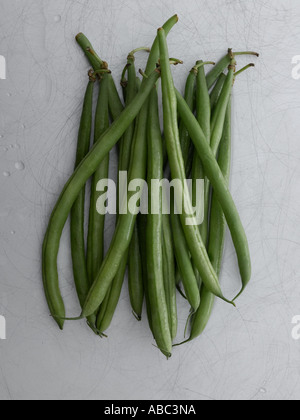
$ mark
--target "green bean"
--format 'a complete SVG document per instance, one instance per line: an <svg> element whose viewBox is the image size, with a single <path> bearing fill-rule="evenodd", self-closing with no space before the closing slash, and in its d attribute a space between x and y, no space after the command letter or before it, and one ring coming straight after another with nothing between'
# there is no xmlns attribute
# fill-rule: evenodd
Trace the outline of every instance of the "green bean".
<svg viewBox="0 0 300 420"><path fill-rule="evenodd" d="M84 228L85 219L84 215L85 211L85 186L79 194L77 199L72 208L70 221L71 227L71 245L73 272L76 289L80 304L83 306L90 287L90 283L87 270L86 259L85 237ZM90 145L92 126L93 92L96 79L90 75L90 79L85 96L78 138L78 142L76 158L75 169L78 167L89 151Z"/></svg>
<svg viewBox="0 0 300 420"><path fill-rule="evenodd" d="M135 124L133 122L125 133L121 142L120 149L119 171L127 171L129 166L130 160L132 143L134 134ZM126 99L125 103L127 107L132 101L137 93L136 74L135 63L134 65L135 59L132 52L128 57L127 65L128 79L126 90Z"/></svg>
<svg viewBox="0 0 300 420"><path fill-rule="evenodd" d="M224 245L227 226L224 214L215 194L213 193L211 212L211 217L209 241L208 251L212 264L218 275L220 275L222 259L224 250ZM192 321L191 335L188 341L190 341L196 338L202 334L206 327L210 318L213 308L215 297L204 286L201 293L201 303L199 308ZM226 183L229 185L231 158L231 103L229 103L227 111L223 135L220 147L218 162Z"/></svg>
<svg viewBox="0 0 300 420"><path fill-rule="evenodd" d="M106 294L105 298L100 307L99 313L97 317L97 330L103 335L106 330L110 327L112 321L121 295L122 287L124 282L124 278L127 266L128 250L124 253L125 257L121 261L117 272L114 277L113 282L111 287Z"/></svg>
<svg viewBox="0 0 300 420"><path fill-rule="evenodd" d="M135 129L135 123L134 121L125 133L120 145L119 168L119 172L128 171L130 163L131 154L133 141L134 141ZM128 262L128 257L130 249L128 249L124 256L119 269L117 275L112 284L112 288L110 300L114 300L107 305L112 314L115 310L118 302L117 298L119 299L125 276ZM141 49L139 49L132 52L128 55L127 62L128 81L126 85L126 92L125 103L127 107L131 103L138 91L138 87L136 77L135 59L134 54ZM119 196L120 180L118 186L118 197L117 201L119 205ZM108 322L107 325L102 325L101 328L108 328ZM129 271L129 277L132 271ZM134 307L136 309L135 304Z"/></svg>
<svg viewBox="0 0 300 420"><path fill-rule="evenodd" d="M139 322L142 318L142 312L144 300L144 288L142 272L142 265L140 252L139 239L138 228L136 223L135 227L129 250L128 267L129 268L128 275L129 286L130 300L134 315Z"/></svg>
<svg viewBox="0 0 300 420"><path fill-rule="evenodd" d="M174 248L177 264L181 273L183 285L187 298L194 311L197 309L200 303L200 296L196 288L197 280L194 273L189 250L184 234L179 215L175 214L174 201L174 195L171 196L171 221L172 227ZM190 159L191 140L188 132L182 120L179 126L179 131L180 141L184 163L186 170L186 175L188 176L191 170ZM192 112L194 110L195 100L195 85L198 72L198 68L194 66L188 76L185 89L185 100Z"/></svg>
<svg viewBox="0 0 300 420"><path fill-rule="evenodd" d="M136 215L127 214L120 217L117 226L110 248L98 276L91 289L80 318L86 317L86 314L92 314L103 301L108 290L117 271L121 261L130 244L136 219ZM160 75L160 71L157 67L149 77L151 69L156 67L159 54L159 45L157 37L153 44L149 57L146 70L147 77L144 77L140 90L137 96L142 97L147 93L150 84L155 85ZM144 179L146 170L146 164L144 168L144 155L146 151L146 144L136 141L136 157L131 160L138 163L132 165L129 179ZM148 105L146 100L137 120L137 132L142 134L136 137L144 139L144 135L147 123L147 119ZM163 26L168 33L178 21L178 17L174 16ZM136 102L136 99L126 108L124 112L128 111L132 104ZM149 80L156 75L156 81ZM133 194L128 194L129 201Z"/></svg>
<svg viewBox="0 0 300 420"><path fill-rule="evenodd" d="M206 77L207 81L207 85L209 90L211 89L219 77L230 64L232 57L232 51L233 50L229 49L229 53L219 61L215 67L208 73ZM255 52L250 51L247 51L243 52L234 52L233 54L234 56L249 55L253 55L259 57L259 54Z"/></svg>
<svg viewBox="0 0 300 420"><path fill-rule="evenodd" d="M172 341L176 338L178 327L177 305L176 296L176 288L175 265L172 231L169 216L164 214L162 220L163 230L163 244L164 276L164 283L165 287L167 304L169 316L169 322L171 334Z"/></svg>
<svg viewBox="0 0 300 420"><path fill-rule="evenodd" d="M127 268L128 252L130 250L127 250L120 264L119 268L110 288L100 308L97 320L97 329L103 333L108 329L112 321L121 293ZM119 172L128 170L135 126L133 122L130 127L126 131L121 141L119 160ZM139 85L136 79L136 75L134 61L134 50L128 57L127 69L128 71L128 79L126 91L126 105L128 106L132 101L138 91L138 87ZM119 191L120 181L118 184L117 202L119 205Z"/></svg>
<svg viewBox="0 0 300 420"><path fill-rule="evenodd" d="M190 159L190 155L191 141L189 134L185 126L181 120L179 126L179 131L180 141L182 152L185 168L187 168L187 176L190 172L189 163ZM194 99L195 97L195 86L196 78L198 71L194 66L190 72L186 82L184 98L191 110L194 111L194 107L195 103Z"/></svg>
<svg viewBox="0 0 300 420"><path fill-rule="evenodd" d="M88 233L87 264L89 277L91 286L101 266L104 256L104 243L105 221L105 215L98 214L97 207L97 200L100 195L97 191L97 185L99 181L108 178L109 170L109 155L108 153L93 176L92 183L90 203L89 228ZM108 78L105 74L100 84L99 94L95 118L95 124L94 143L105 133L109 126L108 88Z"/></svg>
<svg viewBox="0 0 300 420"><path fill-rule="evenodd" d="M174 203L174 196L171 197L171 218L174 241L174 246L177 264L182 277L182 281L186 296L191 306L193 311L196 311L199 306L200 302L199 300L200 296L196 289L196 284L198 289L199 280L197 277L190 257L190 253L181 224L179 215L175 214ZM199 76L199 69L207 63L199 62L192 69L188 78L185 94L185 99L190 109L193 111L195 103L195 83ZM180 135L183 158L185 162L186 172L188 177L190 170L187 160L190 158L189 152L191 140L188 132L182 120L180 126ZM194 290L188 286L193 285ZM199 98L197 98L197 103L199 103ZM180 292L182 294L181 289Z"/></svg>
<svg viewBox="0 0 300 420"><path fill-rule="evenodd" d="M120 116L118 120L113 123L110 128L104 135L95 145L70 178L63 190L51 217L45 241L45 249L43 255L46 269L44 273L44 283L46 290L46 294L51 302L49 306L53 317L58 320L65 317L65 309L59 286L57 266L57 259L59 248L61 235L71 209L79 194L86 182L93 174L97 169L105 157L122 136L131 123L133 122L147 98L153 86L160 77L160 72L157 68L148 78L144 85L144 89L137 94L134 100L124 111ZM96 311L102 301L99 301L96 305L92 305L92 311L82 311L90 313L83 314L83 318L90 316ZM114 274L116 274L118 264L116 265ZM107 282L108 288L111 282Z"/></svg>
<svg viewBox="0 0 300 420"><path fill-rule="evenodd" d="M156 37L152 46L150 55L148 61L145 73L148 75L154 70L157 64L159 57L159 50L160 52L158 36ZM169 19L163 26L165 32L167 36L169 33L172 29L178 22L178 17L179 16L175 15ZM143 79L143 84L145 84L147 80Z"/></svg>
<svg viewBox="0 0 300 420"><path fill-rule="evenodd" d="M204 134L206 138L208 144L210 144L211 128L211 114L210 97L209 92L207 87L206 78L204 70L203 61L201 61L196 64L202 64L198 71L197 80L197 90L196 88L197 96L197 119ZM207 246L208 236L209 207L209 202L210 190L209 183L205 175L200 157L196 153L194 157L193 168L193 178L194 182L193 184L195 189L196 179L204 179L204 220L200 228L200 233L205 246Z"/></svg>
<svg viewBox="0 0 300 420"><path fill-rule="evenodd" d="M96 53L91 43L84 34L81 33L76 36L76 40L78 44L81 48L95 71L104 70L108 68L108 64L99 57ZM123 110L123 105L121 101L116 87L113 78L109 73L108 77L109 85L109 104L111 115L114 120L118 119Z"/></svg>
<svg viewBox="0 0 300 420"><path fill-rule="evenodd" d="M225 180L221 172L218 164L213 153L206 140L203 132L197 121L179 92L177 90L176 94L177 98L178 110L188 129L193 142L198 153L201 158L204 169L207 176L210 181L216 196L219 201L225 215L232 237L237 254L241 276L243 283L243 291L251 278L251 262L249 248L247 239L240 217ZM203 282L204 277L202 276ZM206 285L208 289L210 288Z"/></svg>
<svg viewBox="0 0 300 420"><path fill-rule="evenodd" d="M146 241L147 251L147 280L149 299L151 314L151 321L153 332L158 348L169 358L172 351L171 320L167 299L167 292L165 285L163 258L163 236L162 195L162 191L160 191L159 203L154 202L159 210L156 215L151 210L147 220L147 237ZM163 156L161 134L159 126L158 108L157 91L153 88L149 103L148 136L148 173L149 195L149 209L152 209L152 179L162 180L163 176Z"/></svg>
<svg viewBox="0 0 300 420"><path fill-rule="evenodd" d="M128 267L128 280L130 300L134 316L140 321L142 316L142 311L144 299L144 286L142 272L142 265L140 251L138 227L136 223L129 250ZM136 93L140 88L140 80L136 77L136 73L134 63L135 59L134 54L139 51L151 51L147 48L138 48L130 53L128 57L128 80L126 96L126 102L127 106L131 88L131 98L133 98ZM130 163L131 145L134 134L134 125L131 135L131 140L128 134L128 140L126 145L124 136L124 146L121 154L125 155L126 162L122 170L128 169ZM127 159L126 157L127 152Z"/></svg>
<svg viewBox="0 0 300 420"><path fill-rule="evenodd" d="M81 48L90 63L95 71L96 71L107 68L107 63L104 62L96 53L92 45L85 35L83 33L79 33L75 38L78 44Z"/></svg>
<svg viewBox="0 0 300 420"><path fill-rule="evenodd" d="M163 95L164 127L172 178L180 180L183 188L183 198L176 197L178 209L183 204L183 211L181 217L182 224L187 242L192 256L204 283L206 284L209 290L217 296L227 301L224 297L221 290L217 276L212 267L200 234L198 226L191 226L186 224L186 219L194 214L188 189L186 185L184 164L180 145L178 125L177 124L177 104L174 84L171 73L165 33L161 27L158 32L160 44L162 87ZM200 301L200 294L197 285L190 284L191 289L196 290ZM185 104L192 116L193 113L185 102ZM197 123L203 138L204 136L199 124ZM208 148L208 143L206 142Z"/></svg>
<svg viewBox="0 0 300 420"><path fill-rule="evenodd" d="M142 214L141 213L138 217L137 221L139 234L139 238L140 252L142 264L142 272L146 304L147 316L149 327L153 335L154 336L150 303L149 292L148 272L147 261L147 216Z"/></svg>
<svg viewBox="0 0 300 420"><path fill-rule="evenodd" d="M174 200L172 196L171 201L171 218L173 238L174 250L176 257L177 264L181 275L181 278L185 293L187 299L193 309L193 312L197 310L200 304L200 297L198 285L191 260L189 248L187 243L181 223L179 215L175 214L174 207Z"/></svg>
<svg viewBox="0 0 300 420"><path fill-rule="evenodd" d="M236 68L236 62L233 55L231 62L229 66L229 70L221 93L214 112L211 123L211 135L210 144L214 155L216 156L220 143L222 137L225 119L234 81Z"/></svg>
<svg viewBox="0 0 300 420"><path fill-rule="evenodd" d="M220 96L220 94L222 90L226 79L226 76L223 72L219 77L215 86L212 91L210 95L211 107L211 113L213 114L215 110L216 105Z"/></svg>
<svg viewBox="0 0 300 420"><path fill-rule="evenodd" d="M187 299L184 293L181 288L182 280L182 276L178 267L177 265L176 269L176 273L175 276L176 286L177 290L184 299L187 300Z"/></svg>
<svg viewBox="0 0 300 420"><path fill-rule="evenodd" d="M127 211L127 214L120 214L118 220L112 243L98 275L89 293L85 306L83 310L82 317L89 313L93 313L97 308L102 303L115 275L116 275L120 264L130 244L136 220L137 215ZM145 179L146 173L146 145L145 136L146 129L148 106L147 101L143 106L141 111L137 120L137 131L132 150L133 157L128 179L129 181L136 179ZM129 191L127 204L135 194ZM124 112L130 108L129 105ZM132 103L135 103L136 98Z"/></svg>

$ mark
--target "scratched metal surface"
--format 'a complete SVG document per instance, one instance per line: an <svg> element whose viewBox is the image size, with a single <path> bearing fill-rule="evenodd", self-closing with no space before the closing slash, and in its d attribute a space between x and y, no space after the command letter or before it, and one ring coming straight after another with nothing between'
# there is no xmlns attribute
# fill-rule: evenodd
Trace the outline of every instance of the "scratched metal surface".
<svg viewBox="0 0 300 420"><path fill-rule="evenodd" d="M191 0L184 2L177 0L79 0L1 0L0 31L0 54L7 59L7 79L0 81L0 312L7 319L7 341L0 340L0 399L232 399L298 399L300 395L300 342L292 339L292 318L300 313L300 141L300 81L292 78L292 57L300 54L300 4L298 0ZM234 100L234 160L231 188L249 238L253 262L253 281L239 302L237 310L219 301L206 332L198 341L176 349L168 363L154 347L146 322L137 324L130 311L126 287L107 340L99 340L90 333L83 322L66 324L64 333L59 332L49 316L41 284L41 243L50 211L62 187L72 171L81 104L88 66L73 38L80 31L86 32L118 78L127 53L136 46L150 45L157 28L176 11L180 17L180 22L169 38L171 54L184 60L184 66L175 70L176 83L182 88L187 71L197 58L219 59L230 45L238 50L252 48L262 53L257 68L240 77L235 87ZM67 229L61 245L59 264L62 289L70 314L79 314L70 269L69 241ZM232 243L228 239L222 278L225 294L232 295L240 285ZM180 327L182 332L189 308L180 302ZM114 222L110 218L107 229L108 239ZM239 60L240 65L248 63L244 58Z"/></svg>

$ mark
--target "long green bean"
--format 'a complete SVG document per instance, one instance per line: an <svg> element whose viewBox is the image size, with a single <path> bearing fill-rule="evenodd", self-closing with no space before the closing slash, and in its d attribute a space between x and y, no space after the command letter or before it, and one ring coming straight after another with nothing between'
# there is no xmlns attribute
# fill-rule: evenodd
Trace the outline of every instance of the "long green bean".
<svg viewBox="0 0 300 420"><path fill-rule="evenodd" d="M181 217L182 224L189 247L191 253L203 281L211 292L226 301L229 301L223 296L217 276L212 267L200 234L198 226L191 226L186 224L186 219L194 214L185 180L185 169L180 145L178 125L177 124L177 104L174 84L171 73L167 44L164 29L160 28L158 34L160 43L162 82L163 99L164 121L164 128L171 171L173 179L178 179L182 182L183 197L176 197L178 209L181 205L183 211ZM184 100L183 100L191 115L194 115ZM200 305L200 294L197 287L198 293L199 303ZM196 290L197 285L191 285L191 287ZM197 124L203 137L203 133L198 123Z"/></svg>
<svg viewBox="0 0 300 420"><path fill-rule="evenodd" d="M206 174L209 179L225 215L232 237L236 249L243 286L243 290L249 282L251 278L251 262L248 241L240 217L225 180L220 170L219 166L211 149L208 144L202 131L197 121L179 92L177 90L176 94L177 98L178 110L188 129L197 151L201 159Z"/></svg>
<svg viewBox="0 0 300 420"><path fill-rule="evenodd" d="M91 286L101 266L104 256L104 243L105 221L105 215L99 214L97 210L97 202L99 194L97 191L97 185L99 181L108 178L109 170L109 153L101 163L101 164L93 176L92 183L90 203L89 228L88 233L87 264L89 277ZM100 85L98 100L95 119L94 143L105 133L109 126L108 86L109 81L107 75L104 75Z"/></svg>
<svg viewBox="0 0 300 420"><path fill-rule="evenodd" d="M46 291L46 296L50 301L49 308L54 318L58 321L58 326L62 326L61 319L65 317L65 309L63 300L60 293L57 266L57 259L62 232L70 211L80 192L86 182L93 174L97 169L105 157L122 136L131 123L136 117L147 98L153 86L160 77L160 72L157 68L148 78L144 85L144 89L139 92L132 103L123 112L118 119L95 145L73 174L65 186L52 214L49 224L45 241L43 256L45 266L44 275L44 284ZM100 301L86 314L83 318L92 315L100 305ZM108 281L108 286L110 285L110 281Z"/></svg>
<svg viewBox="0 0 300 420"><path fill-rule="evenodd" d="M169 358L172 351L171 318L167 298L167 291L165 286L163 248L163 227L162 204L162 191L160 191L159 203L155 202L159 214L152 214L153 199L158 200L152 196L152 180L156 179L161 180L163 176L163 156L161 136L159 125L157 93L153 88L149 103L148 136L148 172L149 194L149 205L150 213L147 219L147 237L146 241L147 257L147 289L151 314L151 324L155 340L160 350Z"/></svg>
<svg viewBox="0 0 300 420"><path fill-rule="evenodd" d="M77 199L72 208L70 220L71 230L71 246L73 270L75 284L80 304L83 306L91 284L90 283L87 270L86 259L86 252L84 228L85 220L84 216L85 210L85 186L79 194ZM93 94L96 79L91 75L85 96L79 132L76 158L75 169L78 167L89 151L91 138L92 124Z"/></svg>
<svg viewBox="0 0 300 420"><path fill-rule="evenodd" d="M224 245L227 226L224 214L215 194L213 193L211 212L210 232L209 239L208 252L214 268L219 277L221 269L221 265L224 249ZM201 301L199 309L192 319L192 327L189 342L202 334L206 327L211 315L215 298L215 296L210 293L204 285L201 294ZM223 136L221 142L218 161L221 172L222 171L225 181L229 185L231 158L231 105L229 103L226 118Z"/></svg>

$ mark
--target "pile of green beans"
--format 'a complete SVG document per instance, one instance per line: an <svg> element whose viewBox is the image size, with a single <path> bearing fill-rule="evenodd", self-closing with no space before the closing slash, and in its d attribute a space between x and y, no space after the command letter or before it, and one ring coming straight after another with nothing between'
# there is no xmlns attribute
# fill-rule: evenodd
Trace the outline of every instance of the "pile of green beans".
<svg viewBox="0 0 300 420"><path fill-rule="evenodd" d="M128 295L134 317L141 322L145 308L150 329L159 350L168 358L172 355L178 332L178 298L183 298L190 309L186 330L190 330L190 336L185 342L190 341L202 334L210 320L216 296L234 306L237 299L245 289L251 279L251 263L248 242L241 220L229 189L232 145L231 132L232 94L237 76L254 64L249 65L237 71L237 57L243 55L259 55L253 52L229 52L216 64L211 61L198 60L188 75L183 97L175 87L171 66L182 64L181 60L170 58L166 37L178 21L176 14L160 28L151 48L138 48L129 53L121 78L122 100L107 63L100 58L84 34L78 34L76 40L92 67L89 73L79 130L74 173L67 182L51 214L42 249L42 269L45 294L51 314L61 330L65 321L86 319L89 327L98 337L106 337L116 311L128 269ZM105 253L105 224L107 216L98 211L98 201L107 202L106 190L102 192L98 182L108 180L111 149L118 147L118 174L126 172L128 183L135 180L145 180L148 186L148 213L130 212L127 208L138 191L127 191L127 199L120 200L129 185L123 185L119 176L116 197L118 212L115 230L107 253ZM69 216L71 227L71 247L74 281L82 314L75 318L67 318L59 283L57 260L62 233ZM230 231L236 251L242 286L236 297L231 299L223 295L220 278L227 225ZM179 181L183 193L181 197L171 189L170 212L164 211L165 190L160 187L158 202L153 197L153 180L163 181L167 172L171 181ZM204 219L200 226L187 224L187 219L194 216L196 183L203 179L204 190L203 201ZM146 70L137 72L134 55L142 51L149 53ZM85 213L87 196L86 185L91 180L89 215ZM98 97L96 109L92 108L96 87ZM160 105L158 92L161 84L162 104ZM187 188L187 178L192 180L192 189ZM160 122L161 109L163 117L163 135ZM206 66L213 66L211 72L205 73ZM175 210L183 208L182 215ZM84 230L88 220L88 231Z"/></svg>

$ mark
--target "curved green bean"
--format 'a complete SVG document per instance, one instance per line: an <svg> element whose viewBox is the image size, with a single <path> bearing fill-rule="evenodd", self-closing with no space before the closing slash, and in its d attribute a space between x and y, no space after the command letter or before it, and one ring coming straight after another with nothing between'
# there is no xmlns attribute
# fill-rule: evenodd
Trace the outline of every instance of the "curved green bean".
<svg viewBox="0 0 300 420"><path fill-rule="evenodd" d="M211 211L210 233L209 238L208 252L213 266L218 276L220 275L222 259L224 250L224 245L227 226L224 214L215 194L213 192ZM201 303L199 308L192 320L191 334L188 342L196 338L202 334L206 327L210 318L213 308L215 297L204 286L201 293ZM220 169L222 172L227 185L229 185L231 161L231 104L229 103L224 127L224 131L220 147L218 161Z"/></svg>
<svg viewBox="0 0 300 420"><path fill-rule="evenodd" d="M180 121L179 128L180 143L181 145L182 153L187 175L188 176L190 172L191 166L189 163L190 155L190 149L192 143L188 132L185 126L182 121ZM198 71L194 66L190 72L186 82L184 99L192 111L194 111L195 100L195 88L196 78Z"/></svg>
<svg viewBox="0 0 300 420"><path fill-rule="evenodd" d="M139 322L142 318L142 314L144 299L144 287L142 271L142 264L140 251L138 227L136 223L133 235L129 249L128 266L128 276L129 290L130 300L134 315Z"/></svg>
<svg viewBox="0 0 300 420"><path fill-rule="evenodd" d="M176 338L178 327L177 305L176 292L176 276L175 263L174 252L173 239L171 227L170 220L168 215L163 215L162 221L163 229L163 256L164 266L163 264L164 272L164 281L166 296L168 310L169 316L169 322L172 341Z"/></svg>
<svg viewBox="0 0 300 420"><path fill-rule="evenodd" d="M214 155L216 156L217 154L220 143L222 137L226 114L231 95L233 85L235 77L236 65L236 61L233 55L229 67L228 74L225 81L218 101L216 105L215 111L212 117L211 124L211 135L210 144Z"/></svg>
<svg viewBox="0 0 300 420"><path fill-rule="evenodd" d="M181 217L182 224L189 248L200 275L209 290L217 296L224 300L229 302L223 295L219 283L218 278L212 267L200 234L198 226L194 226L186 225L186 219L194 214L191 203L188 189L185 180L185 171L179 138L179 132L177 122L177 102L174 84L171 73L167 44L164 30L161 28L158 33L160 44L160 51L161 73L163 97L164 123L164 128L171 171L173 179L178 179L182 182L183 196L180 200L177 196L177 204L179 208L183 204L183 211ZM200 304L200 294L197 285L191 285L191 287L198 290L199 302ZM180 95L189 111L189 115L193 113ZM204 135L198 123L197 123L203 139ZM208 148L208 143L206 142Z"/></svg>
<svg viewBox="0 0 300 420"><path fill-rule="evenodd" d="M70 220L71 230L71 247L73 271L76 289L80 304L83 305L90 287L90 283L87 270L86 259L85 236L84 229L85 219L84 215L85 211L85 186L80 192L77 199L72 208ZM78 139L78 143L76 157L75 169L78 167L89 151L91 138L92 126L93 92L96 79L90 77L90 79L85 96L79 132Z"/></svg>
<svg viewBox="0 0 300 420"><path fill-rule="evenodd" d="M118 220L112 243L98 275L91 289L82 313L82 317L94 312L97 308L102 303L115 275L116 275L121 261L129 247L133 233L137 215L127 212L127 214L120 214ZM135 179L145 179L146 173L146 132L148 105L147 100L143 106L137 120L137 131L132 149L132 163L129 173L128 181ZM135 193L129 191L126 206ZM125 112L130 108L130 104L124 111ZM132 103L135 103L136 98ZM139 93L136 97L140 95Z"/></svg>
<svg viewBox="0 0 300 420"><path fill-rule="evenodd" d="M181 223L179 215L175 214L174 210L173 197L171 199L171 218L173 238L174 249L178 268L181 275L181 279L185 293L186 297L192 308L194 312L197 310L200 304L200 297L198 283L196 278L191 260L189 248L187 243Z"/></svg>
<svg viewBox="0 0 300 420"><path fill-rule="evenodd" d="M120 298L126 270L127 265L127 261L128 253L128 249L125 253L125 257L121 261L117 272L114 277L113 282L111 287L106 294L105 298L101 305L97 318L97 330L103 335L106 330L110 327L112 321Z"/></svg>
<svg viewBox="0 0 300 420"><path fill-rule="evenodd" d="M203 62L202 60L196 64L202 64L198 71L197 80L196 97L197 107L197 119L209 145L210 144L211 128L211 114L210 97L207 85ZM197 153L195 152L192 173L193 171L193 177L192 175L194 189L195 188L196 180L200 179L204 179L204 220L200 227L200 232L204 245L207 246L208 236L209 210L210 186L204 172L201 160Z"/></svg>
<svg viewBox="0 0 300 420"><path fill-rule="evenodd" d="M109 155L108 153L93 176L92 182L90 204L89 225L88 236L87 259L88 274L89 276L91 286L101 266L104 256L104 243L105 221L105 215L100 215L97 210L97 200L100 195L97 191L97 185L99 181L108 178L109 170ZM105 74L100 84L98 100L95 118L95 124L94 143L105 133L109 126L108 88L108 78Z"/></svg>
<svg viewBox="0 0 300 420"><path fill-rule="evenodd" d="M215 110L216 105L218 101L226 79L226 76L223 72L219 77L210 95L211 107L211 113L213 114Z"/></svg>
<svg viewBox="0 0 300 420"><path fill-rule="evenodd" d="M60 293L57 266L57 259L59 248L61 235L71 209L79 194L86 182L93 174L97 169L105 157L122 136L131 123L133 122L149 95L153 86L160 77L160 72L157 68L148 78L144 85L144 89L137 94L134 100L123 112L104 135L95 145L70 178L63 190L63 191L52 214L45 239L45 249L43 254L45 267L44 274L44 283L46 290L46 294L51 302L49 307L54 318L58 320L65 317L65 309L62 297ZM84 314L83 318L90 316L96 311L102 301L99 301L98 304L94 305L91 311L82 311L90 313ZM115 268L115 274L118 267ZM110 279L107 283L110 285Z"/></svg>
<svg viewBox="0 0 300 420"><path fill-rule="evenodd" d="M151 315L151 323L155 340L159 349L169 358L172 352L171 319L167 299L167 291L165 285L164 271L163 246L163 227L162 204L162 192L161 190L158 206L159 210L157 214L150 213L147 219L146 243L147 251L147 286ZM149 209L152 209L152 180L156 179L161 180L163 177L163 155L161 135L159 125L157 91L153 88L149 102L148 137L148 173L149 195Z"/></svg>
<svg viewBox="0 0 300 420"><path fill-rule="evenodd" d="M139 234L139 238L140 252L142 264L142 272L146 304L147 316L149 327L154 337L152 318L150 305L149 290L148 273L147 262L147 215L139 214L137 221Z"/></svg>
<svg viewBox="0 0 300 420"><path fill-rule="evenodd" d="M210 90L216 82L219 77L230 64L232 57L232 53L234 56L249 55L253 55L259 58L259 54L255 52L250 51L240 52L232 52L232 49L229 49L227 55L223 57L211 71L206 75L208 89Z"/></svg>
<svg viewBox="0 0 300 420"><path fill-rule="evenodd" d="M177 98L178 110L188 129L197 151L201 159L206 174L209 179L225 215L232 237L237 254L240 272L243 283L243 291L251 278L251 262L248 241L236 207L231 195L228 187L213 153L206 140L200 126L179 92L177 90L176 94Z"/></svg>

